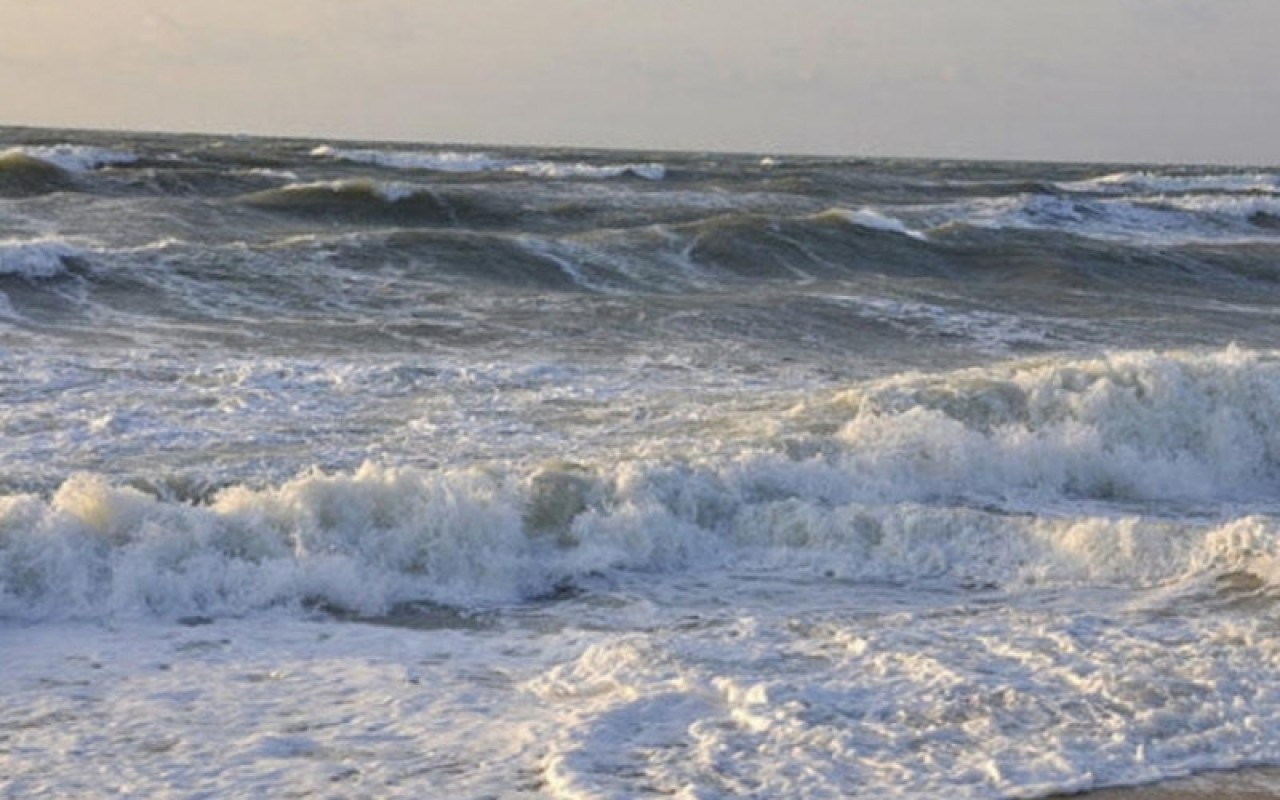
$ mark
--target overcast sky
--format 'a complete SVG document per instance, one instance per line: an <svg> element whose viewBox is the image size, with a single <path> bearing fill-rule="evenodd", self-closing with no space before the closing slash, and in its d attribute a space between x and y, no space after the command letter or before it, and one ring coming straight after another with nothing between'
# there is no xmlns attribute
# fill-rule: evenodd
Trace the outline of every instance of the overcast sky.
<svg viewBox="0 0 1280 800"><path fill-rule="evenodd" d="M541 144L764 152L1085 160L1280 163L1280 0L110 0L0 0L0 124L402 139L425 142Z"/></svg>

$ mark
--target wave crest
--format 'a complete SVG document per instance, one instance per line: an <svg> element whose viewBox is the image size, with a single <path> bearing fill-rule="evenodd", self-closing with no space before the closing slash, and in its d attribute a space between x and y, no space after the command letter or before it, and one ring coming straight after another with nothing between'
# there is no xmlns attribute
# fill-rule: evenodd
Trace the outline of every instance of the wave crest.
<svg viewBox="0 0 1280 800"><path fill-rule="evenodd" d="M41 194L66 189L71 185L70 176L57 166L14 150L0 152L0 196L23 196Z"/></svg>
<svg viewBox="0 0 1280 800"><path fill-rule="evenodd" d="M11 239L0 240L0 276L14 276L31 280L54 278L66 272L68 262L83 257L84 251L71 243L57 238L42 238L29 240Z"/></svg>
<svg viewBox="0 0 1280 800"><path fill-rule="evenodd" d="M1066 191L1117 193L1143 192L1164 194L1169 193L1213 192L1234 193L1280 193L1280 174L1261 172L1230 172L1214 174L1164 174L1148 171L1129 171L1113 173L1089 179L1055 184Z"/></svg>
<svg viewBox="0 0 1280 800"><path fill-rule="evenodd" d="M401 182L382 182L365 179L296 183L243 196L241 202L257 208L294 214L328 216L357 220L362 217L397 220L407 222L418 221L430 224L447 224L457 221L453 210L429 188Z"/></svg>
<svg viewBox="0 0 1280 800"><path fill-rule="evenodd" d="M1094 360L1031 362L931 377L899 377L847 395L841 400L857 411L838 433L854 458L866 463L859 469L890 485L915 484L928 492L982 494L999 498L1020 492L1141 501L1257 500L1267 498L1280 474L1280 363L1275 355L1232 348L1212 354L1127 353Z"/></svg>
<svg viewBox="0 0 1280 800"><path fill-rule="evenodd" d="M130 164L136 162L139 158L134 153L106 148L83 145L60 144L56 145L30 145L11 148L0 154L0 158L18 156L40 161L71 173L88 172L106 166Z"/></svg>
<svg viewBox="0 0 1280 800"><path fill-rule="evenodd" d="M896 233L918 240L927 240L927 236L919 231L912 229L899 219L872 208L864 207L855 211L842 208L833 208L818 214L815 218L820 220L825 219L837 220L866 229Z"/></svg>
<svg viewBox="0 0 1280 800"><path fill-rule="evenodd" d="M581 464L552 463L533 468L424 470L367 464L352 473L307 473L276 487L232 486L200 505L167 501L87 475L72 476L48 500L26 494L0 499L0 614L55 616L237 614L278 606L319 605L373 614L410 601L465 605L514 602L552 592L567 583L616 570L697 571L724 567L810 569L858 580L1020 587L1062 584L1149 586L1242 573L1280 580L1280 529L1274 513L1274 487L1280 478L1280 355L1229 350L1217 353L1117 354L1105 359L1017 363L934 376L906 376L878 382L779 412L773 434L717 453L694 454L671 450Z"/></svg>
<svg viewBox="0 0 1280 800"><path fill-rule="evenodd" d="M467 173L501 172L553 179L571 179L575 178L598 179L633 177L654 181L662 180L666 173L666 166L656 163L595 164L580 162L499 158L480 152L459 152L455 151L413 152L348 149L321 146L313 149L310 154L315 157L360 164L368 164L391 169Z"/></svg>

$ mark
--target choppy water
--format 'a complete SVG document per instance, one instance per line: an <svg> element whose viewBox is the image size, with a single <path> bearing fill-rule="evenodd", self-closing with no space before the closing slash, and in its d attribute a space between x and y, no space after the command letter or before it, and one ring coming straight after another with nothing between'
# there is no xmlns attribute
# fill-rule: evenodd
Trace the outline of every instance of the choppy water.
<svg viewBox="0 0 1280 800"><path fill-rule="evenodd" d="M631 797L1028 797L1249 764L1280 764L1280 560L1280 170L884 161L474 148L0 129L0 708L0 789L6 796L138 794Z"/></svg>

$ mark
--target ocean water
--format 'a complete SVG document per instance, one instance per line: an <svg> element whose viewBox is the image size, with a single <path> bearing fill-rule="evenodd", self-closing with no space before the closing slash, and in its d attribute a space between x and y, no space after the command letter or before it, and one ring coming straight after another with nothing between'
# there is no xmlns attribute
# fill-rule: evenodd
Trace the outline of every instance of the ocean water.
<svg viewBox="0 0 1280 800"><path fill-rule="evenodd" d="M1138 783L1280 760L1280 169L971 163L517 149L0 129L0 797L1015 798Z"/></svg>

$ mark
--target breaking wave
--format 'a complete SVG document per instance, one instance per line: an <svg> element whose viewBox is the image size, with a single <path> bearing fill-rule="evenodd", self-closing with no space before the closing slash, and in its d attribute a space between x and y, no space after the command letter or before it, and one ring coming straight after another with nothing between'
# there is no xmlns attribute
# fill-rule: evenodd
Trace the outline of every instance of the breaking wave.
<svg viewBox="0 0 1280 800"><path fill-rule="evenodd" d="M71 185L70 175L56 166L47 162L10 149L0 154L0 196L21 196L41 194L66 189Z"/></svg>
<svg viewBox="0 0 1280 800"><path fill-rule="evenodd" d="M18 197L38 195L76 188L76 177L109 166L131 164L139 160L133 153L105 148L68 144L21 146L0 150L0 196Z"/></svg>
<svg viewBox="0 0 1280 800"><path fill-rule="evenodd" d="M28 240L10 239L0 239L0 276L11 276L29 279L47 279L63 274L67 268L68 261L83 257L84 253L83 249L63 240L55 238L41 238Z"/></svg>
<svg viewBox="0 0 1280 800"><path fill-rule="evenodd" d="M918 240L926 240L927 236L921 232L910 228L901 220L871 208L865 207L855 211L841 208L831 209L818 215L818 219L829 218L838 219L850 224L873 230L886 231L897 233Z"/></svg>
<svg viewBox="0 0 1280 800"><path fill-rule="evenodd" d="M1061 232L1102 241L1170 245L1213 243L1227 244L1274 241L1273 220L1280 216L1280 198L1270 195L1226 194L1153 195L1116 198L1035 193L969 201L924 212L934 226L943 228L957 225L996 230L1024 230Z"/></svg>
<svg viewBox="0 0 1280 800"><path fill-rule="evenodd" d="M88 172L105 166L129 164L136 162L138 157L130 152L86 145L61 144L57 145L31 145L11 148L0 154L0 159L7 157L20 156L45 163L70 173Z"/></svg>
<svg viewBox="0 0 1280 800"><path fill-rule="evenodd" d="M331 217L352 222L364 221L410 225L448 225L453 224L484 225L498 225L510 222L509 214L494 204L488 204L474 196L448 192L410 183L375 181L367 178L292 184L243 196L241 201L249 206L271 211L309 216Z"/></svg>
<svg viewBox="0 0 1280 800"><path fill-rule="evenodd" d="M1280 192L1280 175L1267 172L1233 172L1217 174L1164 174L1148 171L1130 172L1113 173L1085 180L1057 183L1058 188L1067 191L1117 193L1141 192L1161 194L1170 193L1213 192L1229 193L1270 194Z"/></svg>
<svg viewBox="0 0 1280 800"><path fill-rule="evenodd" d="M775 416L770 437L711 456L677 451L589 463L552 462L536 468L400 468L370 463L351 473L309 472L276 487L233 486L195 504L167 500L88 474L72 476L51 496L15 495L0 499L0 611L14 616L92 617L107 614L241 614L268 607L312 605L377 614L406 601L467 605L519 602L613 570L703 570L733 566L815 570L844 579L1000 587L1010 590L1061 584L1155 586L1246 572L1267 581L1280 577L1280 529L1272 508L1280 467L1280 355L1231 349L1212 353L1124 353L1093 360L1020 362L938 375L903 376L800 402ZM1162 513L1190 507L1213 509L1201 517Z"/></svg>
<svg viewBox="0 0 1280 800"><path fill-rule="evenodd" d="M552 179L603 179L623 177L634 177L654 181L662 180L666 173L665 165L654 163L595 164L577 162L500 158L479 152L458 152L454 151L414 152L346 149L320 145L310 152L314 157L376 166L393 169L464 173L503 172Z"/></svg>
<svg viewBox="0 0 1280 800"><path fill-rule="evenodd" d="M362 179L288 184L283 187L252 194L244 198L247 203L263 206L293 206L301 208L333 202L354 201L367 202L372 201L382 204L394 204L420 197L430 197L432 192L426 187L403 183L380 182Z"/></svg>

